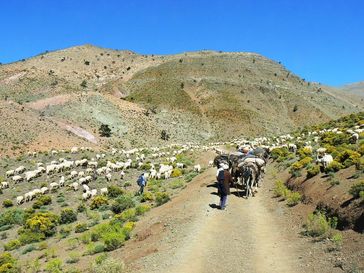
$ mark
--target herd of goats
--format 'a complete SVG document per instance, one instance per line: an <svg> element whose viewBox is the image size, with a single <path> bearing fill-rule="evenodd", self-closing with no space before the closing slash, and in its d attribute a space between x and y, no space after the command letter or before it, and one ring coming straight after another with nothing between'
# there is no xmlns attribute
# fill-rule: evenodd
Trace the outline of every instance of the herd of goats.
<svg viewBox="0 0 364 273"><path fill-rule="evenodd" d="M6 171L5 176L13 182L1 181L1 189L6 190L23 181L30 182L45 175L46 181L55 180L49 176L56 175L59 182L51 182L46 186L34 189L16 197L16 204L20 205L48 192L54 192L65 186L75 191L82 187L82 199L87 200L99 194L107 194L108 190L106 186L100 189L92 188L89 183L103 176L108 182L112 180L113 175L117 175L119 179L124 179L126 169L132 168L141 169L147 160L149 169L144 172L144 177L152 179L169 179L175 167L183 169L185 165L177 160L178 155L189 151L200 150L204 151L213 150L218 154L214 160L209 161L209 166L215 166L219 168L223 163L229 165L231 173L236 183L244 188L246 198L253 195L256 189L261 184L270 153L273 149L286 147L290 152L296 153L298 144L312 151L312 144L319 144L320 136L326 132L331 132L337 134L349 134L353 142L358 142L360 133L364 132L364 125L359 125L343 132L338 128L309 132L296 137L288 134L273 138L262 137L251 140L236 140L226 143L213 143L203 146L192 144L179 145L174 144L158 148L150 148L146 157L142 149L118 150L114 148L108 153L97 154L89 160L85 158L74 160L59 158L50 162L37 162L35 170L27 170L25 166L19 166L18 168ZM333 161L333 157L326 153L326 148L317 148L315 152L317 156L315 161L325 168ZM92 151L92 148L74 147L67 151L63 150L59 151L54 150L49 153L54 157L63 152L74 154L86 151ZM222 146L227 144L238 147L239 151L228 153L221 150ZM124 161L114 161L110 158L117 155L123 157ZM194 172L201 172L201 164L193 165ZM100 160L104 160L110 157L105 166L100 167ZM39 156L37 152L27 153L33 158Z"/></svg>

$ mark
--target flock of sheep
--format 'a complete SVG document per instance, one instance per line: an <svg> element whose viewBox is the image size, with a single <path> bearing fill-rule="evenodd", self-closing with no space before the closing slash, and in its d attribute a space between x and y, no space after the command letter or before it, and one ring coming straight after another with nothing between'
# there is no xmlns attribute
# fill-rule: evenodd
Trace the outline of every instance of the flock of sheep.
<svg viewBox="0 0 364 273"><path fill-rule="evenodd" d="M20 166L17 168L6 171L5 175L11 182L5 181L1 183L1 189L5 190L16 184L23 182L31 183L36 179L45 175L48 182L51 175L58 175L59 179L58 182L51 182L46 186L34 189L16 197L16 204L20 205L25 202L29 202L38 196L43 195L49 192L54 192L63 187L68 187L76 192L82 187L82 199L87 200L99 194L107 194L108 190L106 186L99 190L90 188L89 183L99 177L105 177L107 182L111 182L113 174L117 173L120 180L124 178L126 170L133 167L138 169L142 167L146 159L141 149L123 150L118 150L113 148L110 153L111 157L118 155L123 157L126 161L120 161L112 162L108 160L105 166L99 167L100 160L106 157L106 153L98 154L90 160L85 158L77 160L69 160L61 157L48 163L40 162L36 163L36 168L32 170L27 170L25 166ZM177 168L184 168L185 164L177 162L177 155L187 151L192 151L201 147L196 145L186 144L171 152L162 150L167 149L172 149L178 145L171 145L166 147L150 149L153 153L149 154L149 161L158 159L162 159L168 162L168 164L149 163L150 169L144 172L145 178L166 179L170 178L173 171L173 162ZM51 151L51 156L56 157L59 152L69 152L74 155L82 151L92 151L92 148L82 148L74 147L68 151ZM197 172L201 172L201 165L197 164L192 168ZM37 157L39 153L29 153L30 156ZM204 149L208 149L205 145Z"/></svg>

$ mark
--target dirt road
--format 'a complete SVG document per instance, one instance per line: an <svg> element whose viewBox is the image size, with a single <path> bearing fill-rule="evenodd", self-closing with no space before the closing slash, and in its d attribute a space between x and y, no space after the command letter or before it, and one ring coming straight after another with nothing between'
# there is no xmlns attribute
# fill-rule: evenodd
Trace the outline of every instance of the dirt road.
<svg viewBox="0 0 364 273"><path fill-rule="evenodd" d="M218 204L219 199L213 186L216 169L211 168L191 182L186 189L170 202L153 210L138 223L136 230L136 238L128 242L121 253L114 253L117 258L121 256L132 272L169 272L174 273L219 272L342 272L341 269L335 268L327 261L326 257L319 255L320 251L314 248L311 243L298 235L299 227L290 222L285 209L278 205L277 201L272 199L272 182L266 182L255 197L247 200L237 196L234 189L229 197L227 210L223 211L216 209L213 204Z"/></svg>

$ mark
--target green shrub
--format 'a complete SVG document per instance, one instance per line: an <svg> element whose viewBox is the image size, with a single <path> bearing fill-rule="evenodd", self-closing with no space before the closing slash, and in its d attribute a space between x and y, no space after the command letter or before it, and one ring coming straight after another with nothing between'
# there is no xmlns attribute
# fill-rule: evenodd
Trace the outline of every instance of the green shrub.
<svg viewBox="0 0 364 273"><path fill-rule="evenodd" d="M301 201L302 197L300 193L298 192L291 192L288 194L287 201L287 205L290 206L294 206L296 205Z"/></svg>
<svg viewBox="0 0 364 273"><path fill-rule="evenodd" d="M105 251L105 247L104 244L98 243L99 244L95 244L93 249L92 254L95 254L100 253Z"/></svg>
<svg viewBox="0 0 364 273"><path fill-rule="evenodd" d="M155 198L157 206L159 206L169 201L170 199L170 198L168 194L169 193L163 192L157 192L156 194L156 198Z"/></svg>
<svg viewBox="0 0 364 273"><path fill-rule="evenodd" d="M114 185L111 185L107 187L108 191L108 196L112 198L114 198L118 197L118 196L123 194L124 192L121 188Z"/></svg>
<svg viewBox="0 0 364 273"><path fill-rule="evenodd" d="M111 209L115 214L117 214L125 210L126 209L131 208L135 206L135 204L131 196L127 195L122 195L117 198L116 199L114 203L112 204Z"/></svg>
<svg viewBox="0 0 364 273"><path fill-rule="evenodd" d="M289 152L288 148L282 147L284 148L276 148L271 151L271 157L275 160L279 158L280 157L287 157L289 153Z"/></svg>
<svg viewBox="0 0 364 273"><path fill-rule="evenodd" d="M325 171L328 172L335 172L339 171L339 170L344 168L344 166L340 163L334 160L327 166L327 167Z"/></svg>
<svg viewBox="0 0 364 273"><path fill-rule="evenodd" d="M320 173L320 167L317 165L313 165L307 169L307 177L308 179L313 177Z"/></svg>
<svg viewBox="0 0 364 273"><path fill-rule="evenodd" d="M61 238L65 238L70 234L72 230L72 226L62 226L59 231L59 233Z"/></svg>
<svg viewBox="0 0 364 273"><path fill-rule="evenodd" d="M74 209L68 208L61 210L60 221L61 224L66 224L71 223L77 221L77 213L72 210Z"/></svg>
<svg viewBox="0 0 364 273"><path fill-rule="evenodd" d="M321 135L321 139L323 144L328 144L333 146L337 146L341 145L345 143L349 143L349 137L345 134L338 134L331 132L327 132Z"/></svg>
<svg viewBox="0 0 364 273"><path fill-rule="evenodd" d="M139 215L143 215L143 214L151 209L150 205L149 205L144 204L140 205L135 208L136 210L136 214Z"/></svg>
<svg viewBox="0 0 364 273"><path fill-rule="evenodd" d="M346 167L348 167L357 163L359 160L361 156L360 153L357 152L349 149L345 149L345 150L339 153L335 158L335 160L341 163Z"/></svg>
<svg viewBox="0 0 364 273"><path fill-rule="evenodd" d="M80 233L85 232L88 228L86 223L78 223L77 225L76 223L75 229L75 233Z"/></svg>
<svg viewBox="0 0 364 273"><path fill-rule="evenodd" d="M85 211L87 210L85 209L87 209L85 204L81 203L77 208L77 212L81 213Z"/></svg>
<svg viewBox="0 0 364 273"><path fill-rule="evenodd" d="M186 166L190 166L194 164L194 160L183 154L180 154L176 156L176 162L181 163L182 163Z"/></svg>
<svg viewBox="0 0 364 273"><path fill-rule="evenodd" d="M46 270L46 272L53 273L61 273L63 272L62 267L62 262L61 260L57 258L52 260L47 263L45 268Z"/></svg>
<svg viewBox="0 0 364 273"><path fill-rule="evenodd" d="M299 149L298 148L297 153L301 159L306 157L310 157L312 154L312 149L308 147L303 147Z"/></svg>
<svg viewBox="0 0 364 273"><path fill-rule="evenodd" d="M45 240L46 237L44 233L40 233L31 231L29 230L24 229L17 231L21 233L19 235L19 240L23 245L35 242L39 242L43 240Z"/></svg>
<svg viewBox="0 0 364 273"><path fill-rule="evenodd" d="M18 240L17 239L9 241L7 244L4 244L4 250L6 251L10 251L16 249L17 249L21 246L21 242Z"/></svg>
<svg viewBox="0 0 364 273"><path fill-rule="evenodd" d="M173 169L171 176L172 178L182 176L182 170L178 169L180 168L177 168Z"/></svg>
<svg viewBox="0 0 364 273"><path fill-rule="evenodd" d="M330 239L331 239L331 241L335 244L336 248L340 248L341 247L343 242L343 238L342 234L338 232L338 233L333 234Z"/></svg>
<svg viewBox="0 0 364 273"><path fill-rule="evenodd" d="M198 175L198 173L193 171L193 172L188 173L185 177L186 182L188 183L192 181L194 177Z"/></svg>
<svg viewBox="0 0 364 273"><path fill-rule="evenodd" d="M313 161L314 160L310 157L306 157L294 163L291 167L291 168L293 171L297 171L305 167Z"/></svg>
<svg viewBox="0 0 364 273"><path fill-rule="evenodd" d="M75 252L71 252L70 254L69 252L69 257L66 261L66 263L71 264L77 263L80 259L80 254L79 254Z"/></svg>
<svg viewBox="0 0 364 273"><path fill-rule="evenodd" d="M91 202L90 207L92 209L100 208L101 206L108 205L108 201L107 197L99 195L95 197L94 197Z"/></svg>
<svg viewBox="0 0 364 273"><path fill-rule="evenodd" d="M44 196L41 196L33 203L32 208L34 209L38 209L42 207L43 206L45 206L51 204L52 202L51 196L47 195L42 195Z"/></svg>
<svg viewBox="0 0 364 273"><path fill-rule="evenodd" d="M136 220L136 209L134 208L130 208L115 216L114 218L123 222Z"/></svg>
<svg viewBox="0 0 364 273"><path fill-rule="evenodd" d="M364 188L364 180L362 181L361 181L351 186L350 190L349 191L350 194L353 195L354 198L359 198L362 194L363 196Z"/></svg>
<svg viewBox="0 0 364 273"><path fill-rule="evenodd" d="M12 200L8 199L5 199L3 202L3 207L6 208L14 206L13 205L13 204Z"/></svg>
<svg viewBox="0 0 364 273"><path fill-rule="evenodd" d="M125 240L125 236L123 233L115 232L110 232L108 233L103 235L103 238L105 246L105 250L110 251L112 251L121 247L123 244Z"/></svg>
<svg viewBox="0 0 364 273"><path fill-rule="evenodd" d="M337 218L335 217L331 218L327 218L324 213L318 212L314 212L316 213L311 213L309 214L305 225L306 233L306 234L310 236L315 237L323 236L327 238L331 235L330 234L331 229L335 229L337 225Z"/></svg>
<svg viewBox="0 0 364 273"><path fill-rule="evenodd" d="M23 256L24 255L37 249L34 245L30 245L26 247L25 247L22 252Z"/></svg>
<svg viewBox="0 0 364 273"><path fill-rule="evenodd" d="M153 195L152 193L148 192L143 192L142 196L141 197L141 202L152 201L154 200Z"/></svg>
<svg viewBox="0 0 364 273"><path fill-rule="evenodd" d="M106 258L97 263L97 261L93 263L90 269L90 272L93 273L120 273L124 271L124 265L122 262L115 260L111 258Z"/></svg>
<svg viewBox="0 0 364 273"><path fill-rule="evenodd" d="M286 186L284 185L283 181L279 180L278 179L275 183L274 192L275 196L278 197L286 197L287 195L287 190L288 190Z"/></svg>
<svg viewBox="0 0 364 273"><path fill-rule="evenodd" d="M26 221L25 226L25 230L28 230L32 232L38 233L42 233L46 236L52 236L56 231L56 225L57 225L59 221L59 217L56 215L50 212L46 213L39 212L39 213L34 214L31 218Z"/></svg>
<svg viewBox="0 0 364 273"><path fill-rule="evenodd" d="M21 271L19 267L17 265L17 260L14 258L13 258L11 254L7 252L4 252L0 254L0 273L20 273Z"/></svg>
<svg viewBox="0 0 364 273"><path fill-rule="evenodd" d="M0 214L0 227L12 225L16 224L19 225L25 224L24 223L26 219L29 215L27 212L21 209L17 208L13 208L8 210L3 213Z"/></svg>
<svg viewBox="0 0 364 273"><path fill-rule="evenodd" d="M184 181L179 179L176 180L171 182L170 185L171 188L174 189L180 188L184 186Z"/></svg>

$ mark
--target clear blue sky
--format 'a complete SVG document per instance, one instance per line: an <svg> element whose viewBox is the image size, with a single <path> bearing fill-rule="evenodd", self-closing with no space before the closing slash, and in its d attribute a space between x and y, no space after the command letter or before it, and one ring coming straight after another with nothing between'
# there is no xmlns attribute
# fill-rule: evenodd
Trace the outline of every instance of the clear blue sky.
<svg viewBox="0 0 364 273"><path fill-rule="evenodd" d="M0 62L7 63L35 55L46 50L54 50L87 43L114 49L128 49L145 54L168 54L205 49L229 51L243 51L256 52L280 62L295 73L308 80L333 85L337 85L364 80L364 0L273 0L244 0L240 1L222 0L143 0L106 0L100 1L84 0L5 0L0 2Z"/></svg>

